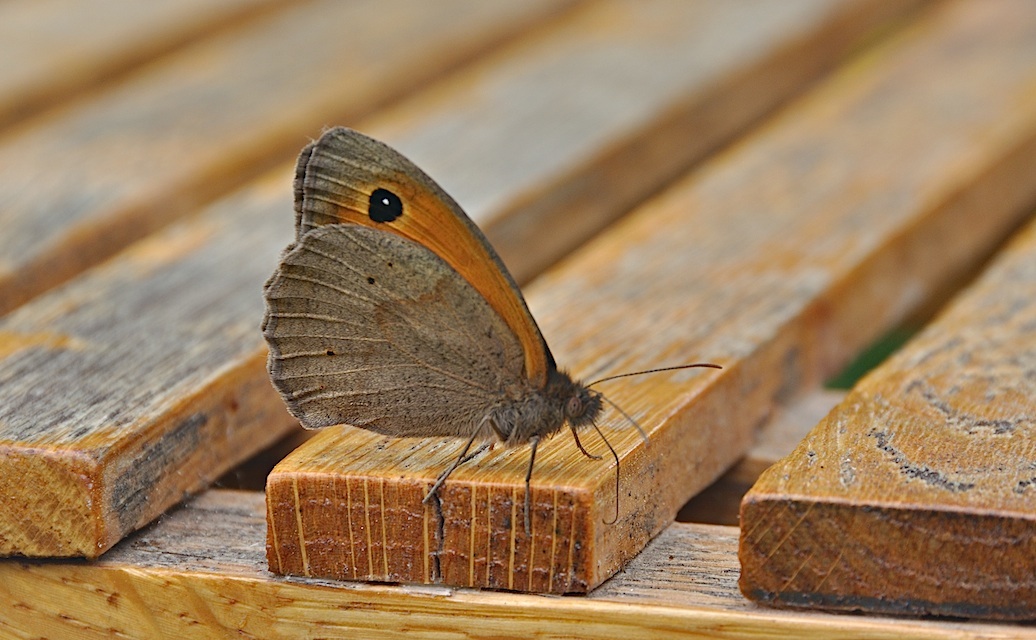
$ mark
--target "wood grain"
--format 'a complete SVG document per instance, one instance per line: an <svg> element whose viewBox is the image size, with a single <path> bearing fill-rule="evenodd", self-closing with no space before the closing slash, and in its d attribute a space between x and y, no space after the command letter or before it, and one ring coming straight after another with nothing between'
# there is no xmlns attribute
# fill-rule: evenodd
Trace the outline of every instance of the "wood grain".
<svg viewBox="0 0 1036 640"><path fill-rule="evenodd" d="M43 0L32 2L8 2L0 4L0 58L5 62L0 68L0 128L34 114L100 82L105 82L171 50L284 3L271 0L234 0L223 2L164 0L145 4L122 0L100 0L88 4L69 0Z"/></svg>
<svg viewBox="0 0 1036 640"><path fill-rule="evenodd" d="M480 225L519 283L524 283L630 209L831 68L878 27L912 10L916 2L797 0L792 1L721 3L617 0L590 3L530 37L485 58L427 92L376 115L363 130L401 150L444 186Z"/></svg>
<svg viewBox="0 0 1036 640"><path fill-rule="evenodd" d="M497 449L458 469L441 491L442 515L419 502L438 473L456 457L462 442L382 438L348 427L326 430L279 464L268 481L270 563L274 571L291 574L555 591L586 591L610 576L670 522L681 505L745 453L755 427L775 406L834 372L856 351L989 251L1022 216L1020 205L1036 196L1029 172L1036 146L1036 5L1008 2L945 4L919 24L848 67L753 136L643 207L533 284L526 296L559 363L586 377L705 359L727 366L723 372L697 370L624 380L600 388L641 423L651 436L648 445L613 411L602 427L623 460L618 524L610 525L615 502L613 464L584 460L569 438L558 437L540 447L532 483L532 537L519 527L528 451Z"/></svg>
<svg viewBox="0 0 1036 640"><path fill-rule="evenodd" d="M117 258L0 319L0 485L0 550L1 554L96 557L129 532L150 521L189 492L200 490L231 466L297 426L271 388L265 372L265 352L258 326L262 314L261 283L272 270L284 237L291 234L290 169L286 167L247 192L205 212L204 217L138 243Z"/></svg>
<svg viewBox="0 0 1036 640"><path fill-rule="evenodd" d="M1002 252L988 271L933 323L891 359L867 376L793 453L765 472L742 505L741 588L752 599L778 605L1006 619L1036 619L1036 473L1031 453L1036 446L1036 222Z"/></svg>
<svg viewBox="0 0 1036 640"><path fill-rule="evenodd" d="M290 157L325 124L351 121L558 12L560 5L544 0L528 3L452 1L448 4L366 1L345 3L329 0L294 6L186 48L155 63L107 90L72 104L69 108L11 131L0 140L0 173L6 177L0 188L0 227L0 314L7 311L233 187Z"/></svg>
<svg viewBox="0 0 1036 640"><path fill-rule="evenodd" d="M212 490L117 546L100 560L89 563L0 560L0 632L15 637L167 637L356 638L526 637L627 639L668 638L826 638L835 636L882 640L905 638L1019 638L1036 636L1030 627L924 620L902 620L771 610L745 601L737 591L736 528L677 524L666 529L620 574L587 597L555 597L439 587L415 587L342 582L277 576L265 571L263 494Z"/></svg>

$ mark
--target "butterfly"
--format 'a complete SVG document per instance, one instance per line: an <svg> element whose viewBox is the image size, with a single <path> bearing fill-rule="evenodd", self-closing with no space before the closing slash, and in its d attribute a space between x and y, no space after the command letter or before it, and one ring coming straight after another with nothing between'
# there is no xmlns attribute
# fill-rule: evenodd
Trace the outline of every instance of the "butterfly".
<svg viewBox="0 0 1036 640"><path fill-rule="evenodd" d="M296 237L263 289L267 308L261 328L269 346L268 372L292 414L308 429L345 424L393 437L454 437L466 439L460 455L437 479L425 497L428 503L456 467L464 462L476 441L530 446L530 457L525 480L525 529L529 531L530 484L538 443L568 426L581 453L598 460L580 442L578 432L592 426L603 439L597 421L608 398L559 369L513 278L480 230L445 191L399 152L356 131L339 127L328 130L300 153L294 183ZM616 464L616 518L618 513L618 455L605 438ZM718 365L700 363L656 370Z"/></svg>

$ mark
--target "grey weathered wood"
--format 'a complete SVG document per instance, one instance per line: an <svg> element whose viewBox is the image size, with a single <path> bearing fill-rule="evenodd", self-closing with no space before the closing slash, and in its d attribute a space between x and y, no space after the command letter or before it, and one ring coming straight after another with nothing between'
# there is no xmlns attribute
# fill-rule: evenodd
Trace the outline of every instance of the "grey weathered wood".
<svg viewBox="0 0 1036 640"><path fill-rule="evenodd" d="M271 160L286 161L325 124L351 121L388 100L399 97L451 67L559 11L559 4L544 0L528 3L452 1L433 5L402 0L346 2L326 1L294 6L196 44L151 65L145 71L47 118L19 128L0 140L0 229L0 314L56 284L271 165Z"/></svg>
<svg viewBox="0 0 1036 640"><path fill-rule="evenodd" d="M733 3L619 0L589 3L537 37L484 59L470 71L449 80L439 90L379 114L364 130L401 150L445 186L481 227L520 283L526 281L631 208L841 60L877 26L910 10L917 2L800 0L775 2L753 0Z"/></svg>
<svg viewBox="0 0 1036 640"><path fill-rule="evenodd" d="M322 637L347 638L535 637L589 637L611 639L674 637L756 638L763 637L818 638L841 636L887 640L902 638L1015 638L1036 636L1030 627L924 620L904 620L780 611L755 606L737 593L736 528L698 525L673 525L661 533L624 571L587 597L554 597L461 589L346 583L274 576L265 570L263 494L212 490L117 546L103 558L89 564L0 560L0 631L51 637L106 638L118 633L130 637L195 637L201 634L272 638Z"/></svg>
<svg viewBox="0 0 1036 640"><path fill-rule="evenodd" d="M218 2L203 0L165 0L141 3L130 0L96 0L86 3L75 0L36 0L29 2L0 2L0 103L0 127L30 115L100 81L107 80L176 47L277 5L286 6L274 0L229 0Z"/></svg>
<svg viewBox="0 0 1036 640"><path fill-rule="evenodd" d="M144 240L109 262L0 319L0 486L0 554L94 557L192 491L198 491L234 464L296 426L271 388L264 369L265 351L259 329L262 313L261 284L272 271L284 240L292 234L289 170L285 169L242 195L225 200L200 218Z"/></svg>

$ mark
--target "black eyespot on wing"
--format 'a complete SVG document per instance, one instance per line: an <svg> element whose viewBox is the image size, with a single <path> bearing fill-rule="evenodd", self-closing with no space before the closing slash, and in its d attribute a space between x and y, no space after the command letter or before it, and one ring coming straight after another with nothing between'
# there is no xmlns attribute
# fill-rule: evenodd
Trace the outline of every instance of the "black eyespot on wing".
<svg viewBox="0 0 1036 640"><path fill-rule="evenodd" d="M373 191L370 197L368 214L371 219L376 222L390 222L403 215L403 207L400 198L392 192L382 188L378 188Z"/></svg>
<svg viewBox="0 0 1036 640"><path fill-rule="evenodd" d="M375 283L375 279L372 277L367 277L367 283L371 285L372 285Z"/></svg>
<svg viewBox="0 0 1036 640"><path fill-rule="evenodd" d="M330 356L334 356L335 354L334 350L332 349L327 349L326 351L326 355Z"/></svg>

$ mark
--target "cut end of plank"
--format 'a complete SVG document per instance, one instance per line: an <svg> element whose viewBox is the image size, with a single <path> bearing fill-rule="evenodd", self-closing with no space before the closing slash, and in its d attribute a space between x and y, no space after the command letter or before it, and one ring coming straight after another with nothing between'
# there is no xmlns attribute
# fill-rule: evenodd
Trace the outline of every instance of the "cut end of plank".
<svg viewBox="0 0 1036 640"><path fill-rule="evenodd" d="M334 428L323 432L279 464L269 476L267 487L267 555L271 572L334 579L433 584L521 591L562 593L585 592L603 581L594 561L593 542L602 519L592 491L577 487L544 487L532 482L529 535L525 530L525 489L522 475L507 479L485 472L448 480L429 501L423 502L438 473L434 464L412 462L423 439L387 439L353 428ZM364 468L349 459L366 448L383 462L398 450L398 464ZM446 460L453 449L428 458Z"/></svg>
<svg viewBox="0 0 1036 640"><path fill-rule="evenodd" d="M98 503L100 466L86 456L74 451L30 449L0 444L0 478L6 479L0 492L0 511L8 515L0 520L0 555L71 557L95 558L117 541L118 537L105 532L105 525L94 507Z"/></svg>
<svg viewBox="0 0 1036 640"><path fill-rule="evenodd" d="M741 521L751 526L742 529L739 551L742 569L739 587L746 597L761 604L779 607L875 612L892 615L930 615L1008 620L1031 620L1036 614L1036 584L1032 576L1031 558L1036 557L1036 519L1018 519L1015 514L969 514L930 508L894 508L801 499L792 501L785 495L767 495L752 491L742 504Z"/></svg>

